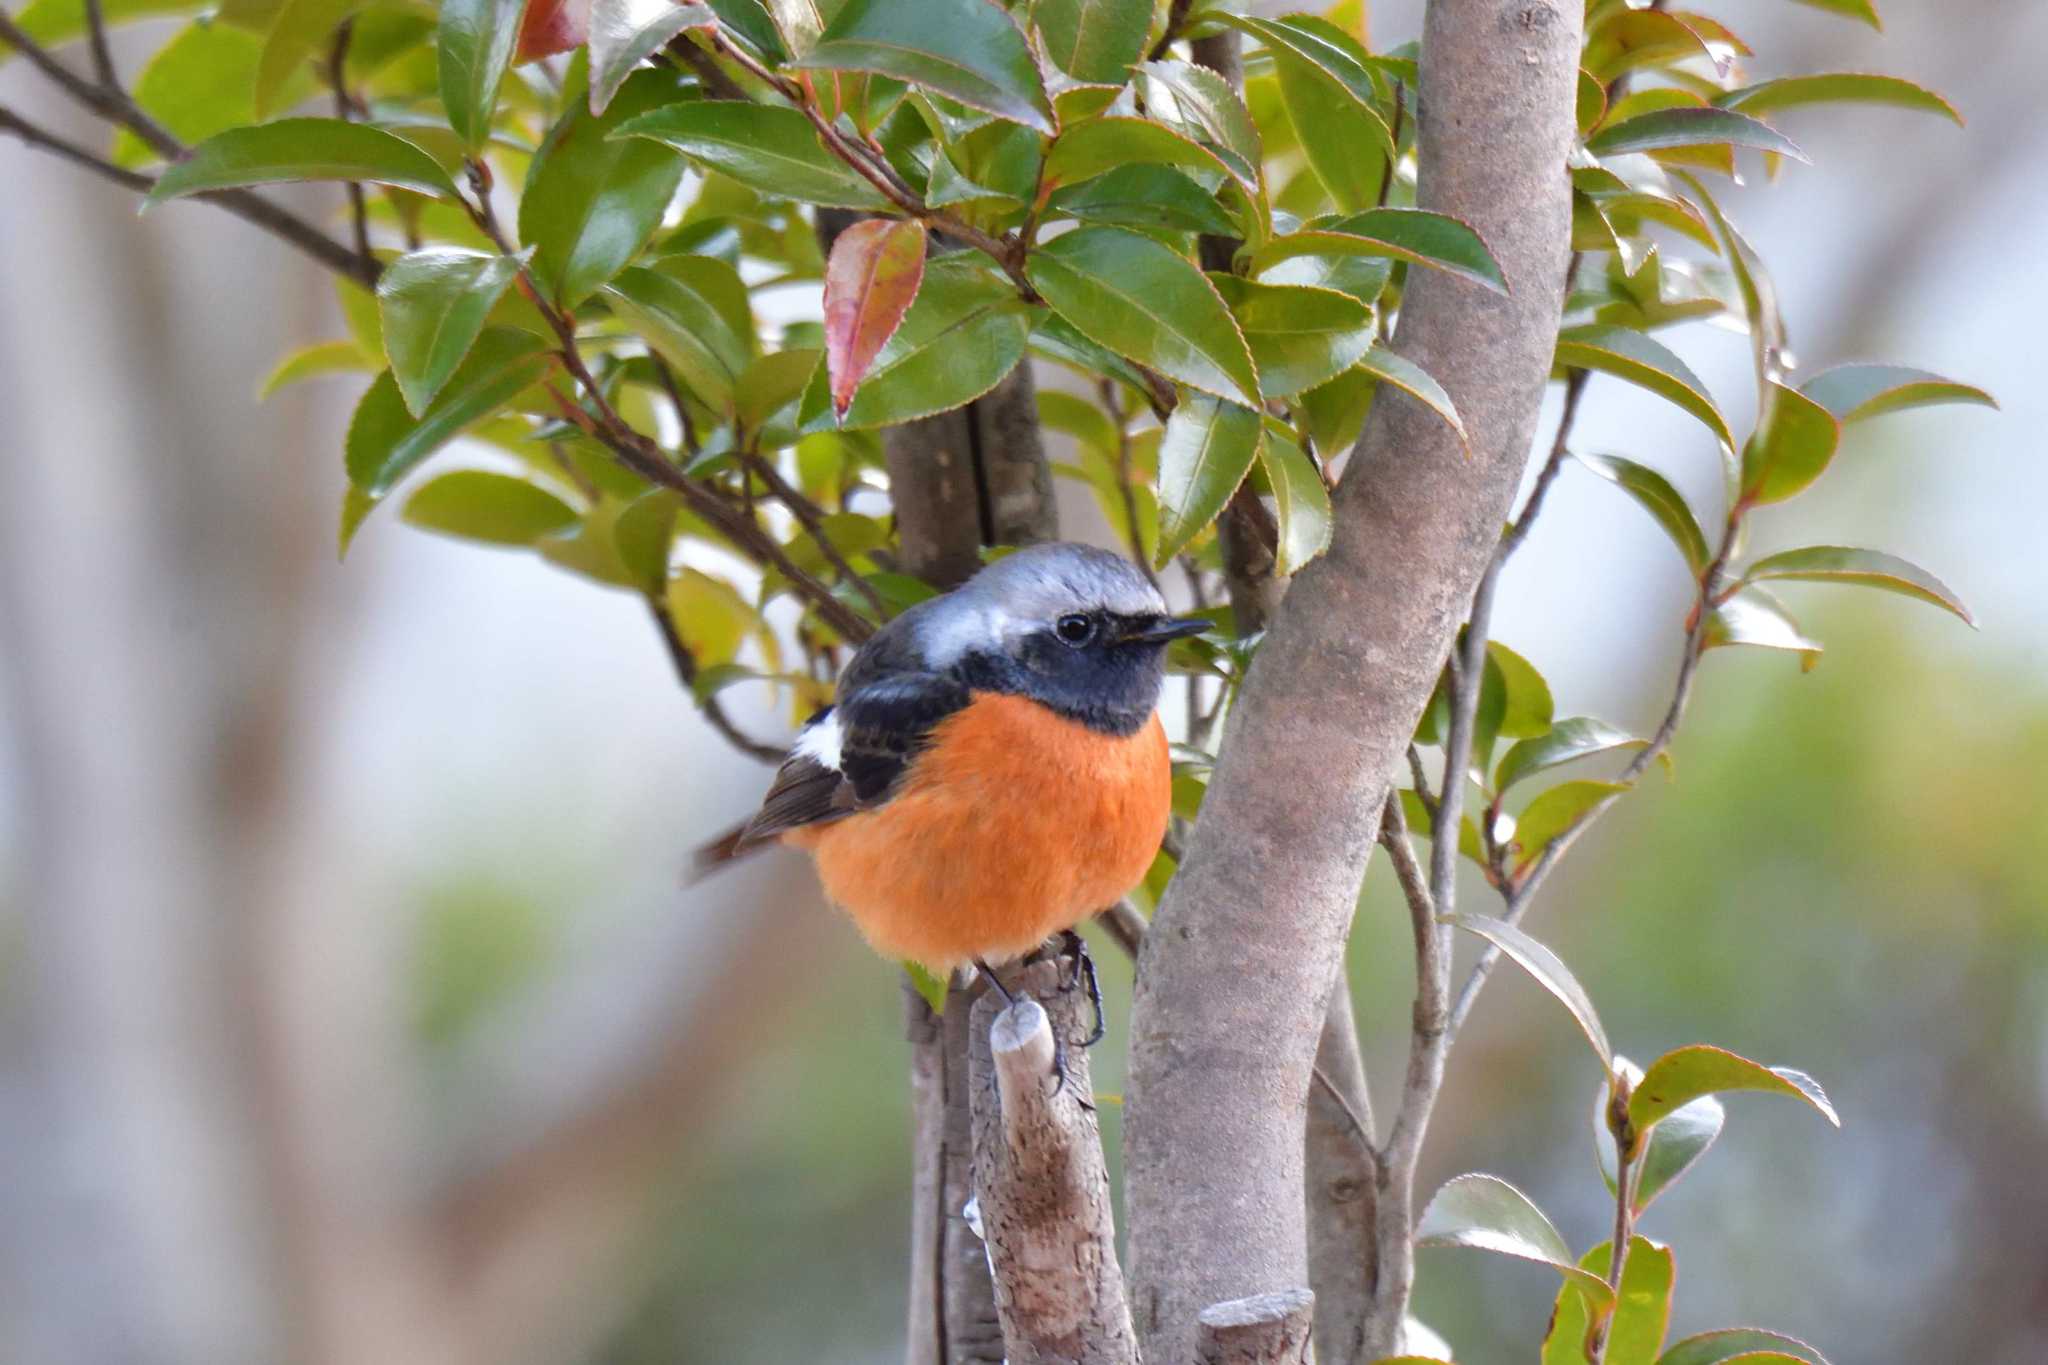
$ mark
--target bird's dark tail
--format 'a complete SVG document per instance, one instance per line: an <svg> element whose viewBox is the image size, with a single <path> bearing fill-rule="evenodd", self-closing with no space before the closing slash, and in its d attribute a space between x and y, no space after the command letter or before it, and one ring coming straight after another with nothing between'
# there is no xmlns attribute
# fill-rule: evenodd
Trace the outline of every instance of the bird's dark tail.
<svg viewBox="0 0 2048 1365"><path fill-rule="evenodd" d="M745 858L765 847L769 841L758 840L749 841L747 837L751 828L751 822L744 822L734 826L716 838L700 846L694 851L686 880L686 884L693 884L729 865Z"/></svg>

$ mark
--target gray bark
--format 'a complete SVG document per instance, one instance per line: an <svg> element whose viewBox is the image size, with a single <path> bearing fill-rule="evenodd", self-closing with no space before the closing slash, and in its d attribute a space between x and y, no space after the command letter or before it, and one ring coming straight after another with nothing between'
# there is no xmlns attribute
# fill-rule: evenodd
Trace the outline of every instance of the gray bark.
<svg viewBox="0 0 2048 1365"><path fill-rule="evenodd" d="M1296 1289L1258 1295L1211 1305L1198 1316L1196 1358L1198 1365L1307 1365L1311 1360L1311 1319L1315 1311L1316 1297L1310 1290Z"/></svg>
<svg viewBox="0 0 2048 1365"><path fill-rule="evenodd" d="M1467 220L1487 238L1514 292L1505 298L1425 269L1412 274L1395 345L1449 390L1473 439L1469 456L1435 416L1401 394L1382 392L1339 488L1332 548L1296 578L1246 682L1202 815L1139 961L1127 1102L1128 1199L1134 1307L1148 1356L1161 1361L1187 1356L1201 1305L1307 1278L1302 1136L1310 1074L1343 939L1394 765L1434 684L1444 652L1495 543L1522 470L1552 352L1568 246L1570 150L1580 22L1578 7L1535 0L1439 0L1428 9L1423 54L1419 202Z"/></svg>

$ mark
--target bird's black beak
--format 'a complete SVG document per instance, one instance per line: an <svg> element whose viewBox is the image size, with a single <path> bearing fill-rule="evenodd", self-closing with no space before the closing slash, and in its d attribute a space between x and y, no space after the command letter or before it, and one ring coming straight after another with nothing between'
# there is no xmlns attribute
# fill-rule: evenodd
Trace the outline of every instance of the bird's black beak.
<svg viewBox="0 0 2048 1365"><path fill-rule="evenodd" d="M1142 622L1133 622L1131 627L1122 637L1123 643L1165 644L1175 640L1199 634L1213 627L1214 622L1205 617L1192 616L1179 618L1167 617L1152 618Z"/></svg>

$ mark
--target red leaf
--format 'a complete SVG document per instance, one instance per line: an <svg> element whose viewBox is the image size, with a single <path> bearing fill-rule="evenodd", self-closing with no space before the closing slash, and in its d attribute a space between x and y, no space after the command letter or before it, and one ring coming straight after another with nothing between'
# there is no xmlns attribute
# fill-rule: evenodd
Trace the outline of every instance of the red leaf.
<svg viewBox="0 0 2048 1365"><path fill-rule="evenodd" d="M832 248L825 273L824 302L827 366L835 415L843 419L864 376L909 309L920 287L925 263L926 229L920 221L871 219L842 230Z"/></svg>

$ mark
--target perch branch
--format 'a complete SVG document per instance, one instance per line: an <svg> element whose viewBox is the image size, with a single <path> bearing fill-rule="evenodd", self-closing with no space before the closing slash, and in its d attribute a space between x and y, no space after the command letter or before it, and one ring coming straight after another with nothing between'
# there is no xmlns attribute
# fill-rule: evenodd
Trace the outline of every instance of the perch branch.
<svg viewBox="0 0 2048 1365"><path fill-rule="evenodd" d="M1199 1365L1301 1365L1312 1358L1309 1350L1316 1298L1309 1289L1298 1288L1217 1303L1202 1310L1198 1318L1196 1359Z"/></svg>

